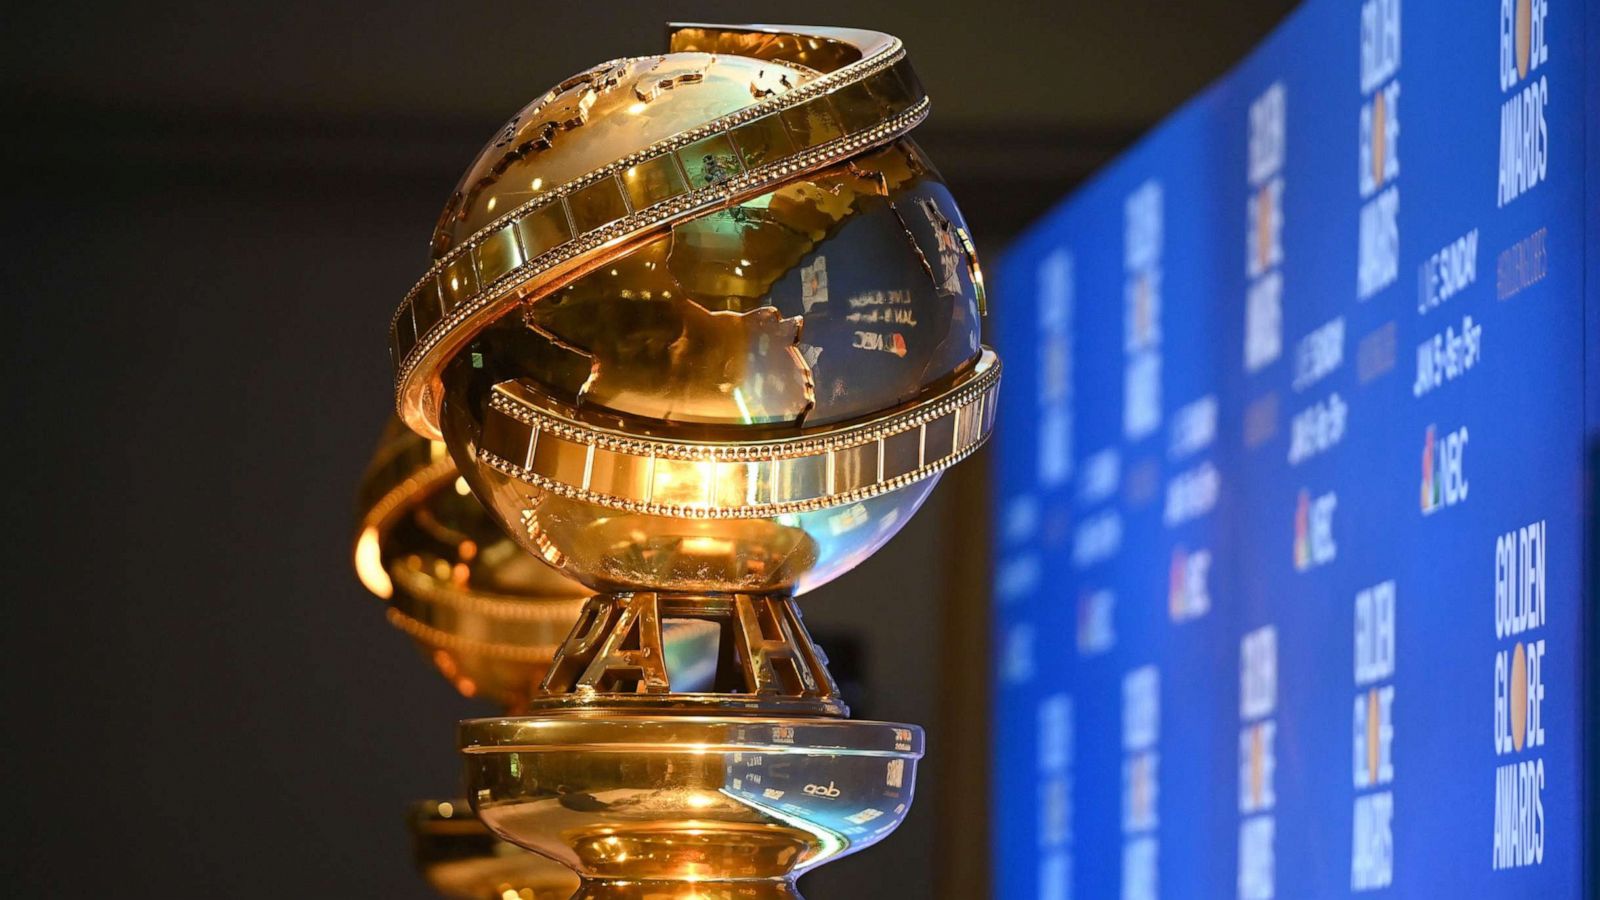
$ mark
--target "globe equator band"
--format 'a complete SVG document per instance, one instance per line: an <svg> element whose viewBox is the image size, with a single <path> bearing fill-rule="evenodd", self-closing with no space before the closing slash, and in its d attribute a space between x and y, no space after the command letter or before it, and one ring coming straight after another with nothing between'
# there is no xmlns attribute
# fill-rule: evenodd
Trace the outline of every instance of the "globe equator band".
<svg viewBox="0 0 1600 900"><path fill-rule="evenodd" d="M833 83L835 89L792 99L817 83L813 82L705 126L682 133L543 194L499 218L436 262L400 305L390 322L390 350L396 370L396 406L404 421L431 437L437 437L438 396L431 388L444 355L514 303L531 299L518 290L543 274L537 293L547 293L591 268L583 265L596 250L637 240L676 221L765 193L800 175L840 162L905 135L927 116L928 102L902 54L888 57L856 79ZM719 140L739 173L711 180L695 176L679 154ZM624 177L645 166L662 166L679 191L641 204ZM795 152L752 164L746 131L759 126L782 133ZM786 117L818 110L838 136L812 145L795 136ZM618 217L592 223L574 211L573 197L599 190ZM878 108L839 113L833 98L857 88Z"/></svg>
<svg viewBox="0 0 1600 900"><path fill-rule="evenodd" d="M984 442L992 425L1000 373L999 359L986 347L974 370L962 383L909 409L818 435L750 443L705 443L637 438L578 422L539 408L504 385L495 388L478 450L479 460L505 475L565 496L623 510L696 518L751 518L814 510L864 500L921 480L965 458ZM603 477L597 484L597 458Z"/></svg>

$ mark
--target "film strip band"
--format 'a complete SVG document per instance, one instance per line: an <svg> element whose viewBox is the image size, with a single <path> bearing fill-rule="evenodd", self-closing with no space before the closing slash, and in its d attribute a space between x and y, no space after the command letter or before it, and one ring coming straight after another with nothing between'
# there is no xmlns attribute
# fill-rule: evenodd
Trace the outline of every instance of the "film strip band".
<svg viewBox="0 0 1600 900"><path fill-rule="evenodd" d="M408 294L391 320L390 349L396 372L397 411L410 426L431 437L438 437L437 373L457 346L520 299L519 291L539 276L542 290L552 289L587 270L583 263L598 249L623 245L704 210L765 192L798 175L838 162L903 136L927 116L928 99L898 40L885 42L868 56L799 87L648 147L569 183L557 186L505 215L438 260Z"/></svg>
<svg viewBox="0 0 1600 900"><path fill-rule="evenodd" d="M643 440L550 412L548 402L514 381L498 385L493 392L479 447L480 460L507 476L561 495L627 511L692 518L753 518L810 511L868 499L925 478L967 457L981 445L992 429L1001 367L993 351L985 347L974 369L958 385L900 412L802 437L741 443Z"/></svg>

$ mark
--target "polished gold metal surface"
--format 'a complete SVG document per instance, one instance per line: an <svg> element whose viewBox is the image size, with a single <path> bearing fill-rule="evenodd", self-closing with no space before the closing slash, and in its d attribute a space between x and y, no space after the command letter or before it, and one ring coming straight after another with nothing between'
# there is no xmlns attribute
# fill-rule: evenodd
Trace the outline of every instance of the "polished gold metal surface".
<svg viewBox="0 0 1600 900"><path fill-rule="evenodd" d="M592 888L576 896L679 897L796 896L791 881L805 870L879 842L901 823L911 804L916 766L923 753L923 732L912 726L824 719L759 717L731 719L640 715L482 719L461 724L461 738L474 807L491 831L574 868Z"/></svg>
<svg viewBox="0 0 1600 900"><path fill-rule="evenodd" d="M390 604L386 614L391 624L415 640L426 657L464 696L485 698L513 715L527 709L563 640L588 602L588 590L523 552L489 518L470 493L442 444L421 438L394 419L385 429L361 487L354 565L365 587ZM681 618L669 624L660 640L664 657L684 660L675 681L678 690L690 691L709 682L712 672L691 662L715 654L720 640L720 627L704 619Z"/></svg>
<svg viewBox="0 0 1600 900"><path fill-rule="evenodd" d="M931 478L981 445L992 424L999 360L978 346L977 269L937 223L960 217L914 146L902 142L818 175L798 177L760 201L706 213L485 328L445 370L444 431L466 479L509 534L570 576L596 590L765 591L806 592L853 566L893 535L932 488ZM748 520L708 526L703 519Z"/></svg>
<svg viewBox="0 0 1600 900"><path fill-rule="evenodd" d="M570 577L597 591L805 592L846 571L891 537L923 501L940 471L979 447L991 427L1000 364L978 344L982 276L960 213L931 163L901 129L882 139L840 143L838 156L816 166L778 165L744 192L729 189L634 238L584 248L574 269L526 270L510 281L478 282L462 307L480 311L428 320L429 338L400 355L401 414L426 435L437 425L472 490L513 538ZM814 37L758 29L697 26L673 31L682 46L751 47L764 56L668 54L651 65L704 67L720 76L676 81L638 109L617 97L640 83L632 74L570 82L552 95L582 94L585 112L521 156L491 145L462 183L501 192L501 163L525 175L570 158L601 159L616 155L615 137L643 127L610 120L660 119L694 140L658 171L635 159L612 175L693 184L695 166L727 175L752 171L757 145L779 154L806 143L799 126L773 110L820 110L839 134L895 122L895 103L925 102L898 41L886 36L822 31ZM477 228L468 191L452 199L441 227ZM821 75L750 82L757 74L824 63L836 67ZM696 119L710 107L730 109L734 124ZM476 238L448 238L462 259ZM735 103L722 87L749 82ZM885 78L906 90L874 89ZM551 221L576 221L570 208Z"/></svg>
<svg viewBox="0 0 1600 900"><path fill-rule="evenodd" d="M942 470L978 448L991 428L1000 363L979 345L982 274L960 212L926 155L904 135L927 102L897 39L867 32L683 25L672 30L674 53L606 64L556 87L522 113L479 155L448 204L435 235L436 262L396 318L399 410L423 435L442 435L472 491L513 540L594 591L805 593L862 561L909 520ZM557 190L560 208L528 193L535 181ZM710 193L681 209L675 199L699 188ZM638 225L639 210L671 213ZM797 162L820 146L831 156Z"/></svg>
<svg viewBox="0 0 1600 900"><path fill-rule="evenodd" d="M413 807L410 817L415 863L424 880L443 897L465 900L568 900L579 886L579 878L569 867L500 839L480 822L465 799L450 801L422 801Z"/></svg>
<svg viewBox="0 0 1600 900"><path fill-rule="evenodd" d="M677 710L730 714L849 715L826 665L828 660L802 624L799 608L792 597L769 595L681 595L641 592L593 597L557 654L532 709L538 712L595 709L659 709L665 699ZM704 658L712 663L703 690L689 689L668 649L675 629L701 636L708 627L715 635Z"/></svg>
<svg viewBox="0 0 1600 900"><path fill-rule="evenodd" d="M415 640L426 657L463 695L488 698L513 715L526 710L572 622L586 605L583 589L516 548L489 520L465 487L443 445L420 437L395 420L386 427L362 485L355 561L358 575L371 592L390 602L389 622ZM467 800L418 802L410 816L416 863L425 880L444 897L479 900L566 900L576 889L580 880L568 867L498 838L479 821ZM703 661L715 659L721 630L711 621L686 619L669 622L658 637L661 664L673 671L672 687L691 692L709 688L716 669Z"/></svg>
<svg viewBox="0 0 1600 900"><path fill-rule="evenodd" d="M522 716L462 723L468 797L487 828L582 875L576 898L793 898L799 872L883 839L908 812L923 735L913 726L849 721L823 654L805 629L795 598L861 562L906 524L947 468L978 449L992 429L1001 363L979 340L986 290L971 236L940 176L908 133L927 113L929 103L898 39L877 32L762 26L671 25L667 54L608 62L559 84L516 115L472 162L435 228L430 265L390 322L399 417L429 443L424 466L400 487L374 488L357 550L358 570L377 594L413 598L396 621ZM530 565L598 593L577 608L531 602ZM507 677L464 649L485 636L526 667ZM560 641L528 621L535 606L572 624ZM553 657L539 686L528 686L534 660ZM449 483L418 504L422 482ZM489 612L523 611L516 624Z"/></svg>
<svg viewBox="0 0 1600 900"><path fill-rule="evenodd" d="M434 240L435 262L402 304L391 324L391 345L399 378L398 406L403 419L429 437L437 437L442 367L474 333L518 303L539 297L603 263L615 251L698 214L759 194L793 176L848 158L910 130L926 113L927 102L896 38L869 32L822 28L795 42L785 31L752 27L693 26L673 29L673 52L657 57L613 61L566 80L512 118L475 160L442 215ZM838 48L827 54L808 50L810 42ZM736 51L756 46L761 56L745 57ZM835 66L824 73L811 65Z"/></svg>
<svg viewBox="0 0 1600 900"><path fill-rule="evenodd" d="M963 383L933 394L927 401L846 426L813 429L766 440L666 440L632 435L618 427L584 423L574 411L518 380L495 386L486 405L484 430L457 455L475 455L479 464L468 477L476 493L524 546L588 587L602 591L648 590L802 593L854 567L895 534L935 486L937 473L977 450L992 424L999 368L992 352L984 351Z"/></svg>

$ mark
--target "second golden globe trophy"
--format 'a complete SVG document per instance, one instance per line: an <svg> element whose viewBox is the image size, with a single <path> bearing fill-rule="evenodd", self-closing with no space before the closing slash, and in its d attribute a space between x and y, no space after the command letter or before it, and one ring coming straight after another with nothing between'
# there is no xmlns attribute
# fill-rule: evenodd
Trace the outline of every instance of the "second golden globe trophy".
<svg viewBox="0 0 1600 900"><path fill-rule="evenodd" d="M471 496L442 442L425 440L395 420L385 427L358 492L359 512L353 559L361 583L388 603L388 621L412 639L428 661L464 696L484 699L515 715L525 712L565 634L583 606L586 591L515 545ZM499 840L474 815L467 800L416 802L408 815L417 867L425 880L443 896L467 900L567 900L579 882L573 871L551 860ZM682 690L697 690L709 680L720 634L711 622L681 622L662 630L668 665L679 673Z"/></svg>
<svg viewBox="0 0 1600 900"><path fill-rule="evenodd" d="M669 53L609 62L560 83L506 123L470 166L434 230L431 265L391 322L399 415L417 434L444 441L469 490L516 543L593 592L520 715L461 724L469 801L490 831L576 870L584 898L794 898L797 873L884 838L908 812L923 735L916 726L851 720L794 598L859 564L906 523L945 469L977 449L991 428L1000 364L978 339L984 285L969 232L936 170L906 134L925 117L929 104L898 39L846 29L690 25L669 27ZM678 663L667 656L662 630L677 621L711 623L719 637L706 658Z"/></svg>

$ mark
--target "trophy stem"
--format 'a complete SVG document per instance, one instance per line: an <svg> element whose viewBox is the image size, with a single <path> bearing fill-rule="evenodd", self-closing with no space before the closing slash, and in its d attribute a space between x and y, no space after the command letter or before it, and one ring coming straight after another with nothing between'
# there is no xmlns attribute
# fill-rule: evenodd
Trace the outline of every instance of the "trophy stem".
<svg viewBox="0 0 1600 900"><path fill-rule="evenodd" d="M842 717L849 715L827 666L827 658L808 633L792 595L690 594L658 592L600 594L590 599L554 658L540 691L529 711L647 706L653 711L748 713ZM709 692L684 691L669 668L662 632L667 621L696 620L719 624L721 635Z"/></svg>
<svg viewBox="0 0 1600 900"><path fill-rule="evenodd" d="M909 810L923 735L914 726L848 720L822 653L805 633L794 598L786 595L686 594L641 591L594 596L553 661L541 691L525 716L464 722L460 728L469 797L482 823L502 838L568 866L585 880L573 900L751 900L800 897L792 881L797 873L876 843L896 828ZM665 658L662 626L682 619L719 622L721 637L709 690L686 691Z"/></svg>
<svg viewBox="0 0 1600 900"><path fill-rule="evenodd" d="M612 881L585 879L571 900L803 900L792 879L781 879L750 881Z"/></svg>

